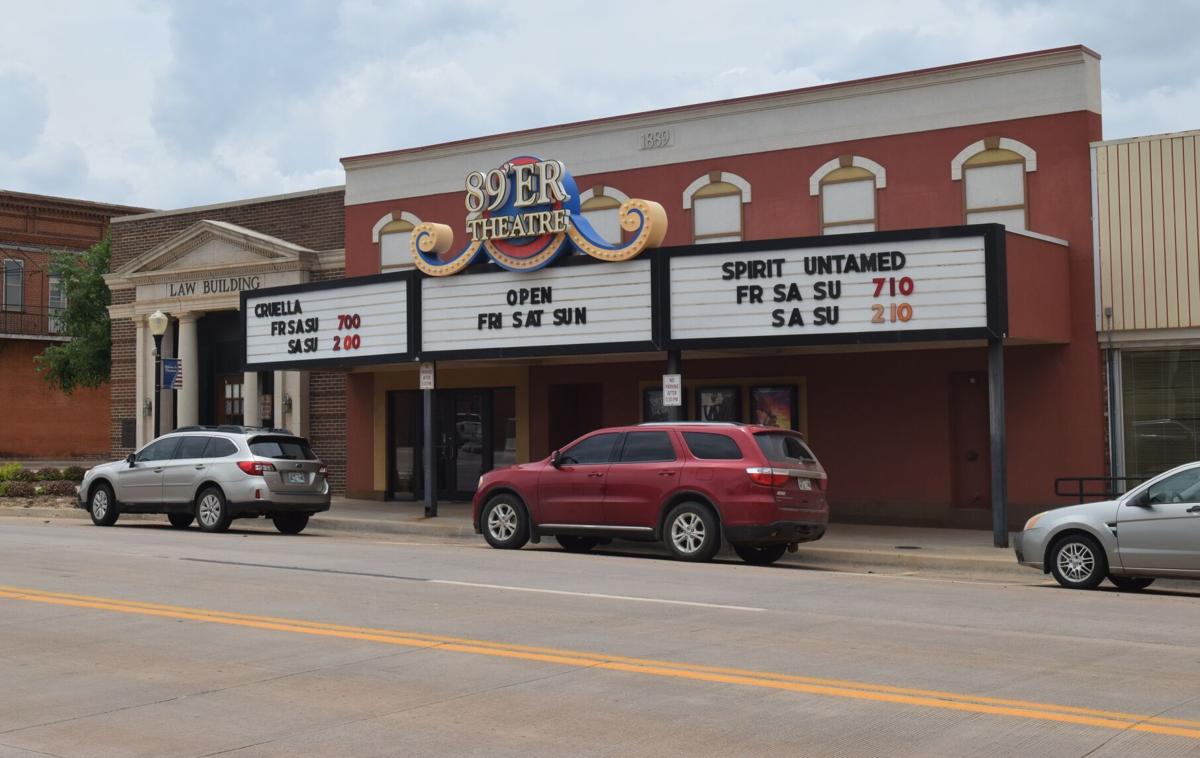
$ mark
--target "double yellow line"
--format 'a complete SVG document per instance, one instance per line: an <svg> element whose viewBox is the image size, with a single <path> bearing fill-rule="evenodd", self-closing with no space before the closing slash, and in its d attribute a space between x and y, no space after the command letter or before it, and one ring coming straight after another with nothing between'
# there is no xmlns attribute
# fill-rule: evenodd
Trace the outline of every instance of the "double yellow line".
<svg viewBox="0 0 1200 758"><path fill-rule="evenodd" d="M0 598L64 606L336 638L615 671L644 675L789 691L807 694L1090 726L1113 730L1141 732L1200 740L1200 722L1061 705L833 679L789 675L777 673L493 642L489 641L308 621L19 588L0 585Z"/></svg>

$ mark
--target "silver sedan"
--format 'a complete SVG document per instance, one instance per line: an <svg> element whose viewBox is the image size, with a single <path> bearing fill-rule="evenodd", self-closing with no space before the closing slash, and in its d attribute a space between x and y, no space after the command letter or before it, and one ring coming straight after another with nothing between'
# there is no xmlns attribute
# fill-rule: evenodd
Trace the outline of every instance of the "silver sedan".
<svg viewBox="0 0 1200 758"><path fill-rule="evenodd" d="M1193 462L1168 471L1113 500L1065 507L1038 514L1030 518L1013 544L1019 564L1050 572L1062 586L1077 589L1094 589L1106 578L1121 590L1140 590L1150 585L1156 577L1190 578L1200 579L1200 462Z"/></svg>

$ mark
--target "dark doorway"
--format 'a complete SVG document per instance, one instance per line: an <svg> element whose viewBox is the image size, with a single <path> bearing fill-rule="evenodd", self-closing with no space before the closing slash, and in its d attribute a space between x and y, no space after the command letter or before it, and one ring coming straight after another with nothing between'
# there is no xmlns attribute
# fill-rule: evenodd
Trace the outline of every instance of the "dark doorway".
<svg viewBox="0 0 1200 758"><path fill-rule="evenodd" d="M434 397L434 465L437 478L436 493L439 500L470 500L481 475L497 466L513 465L516 461L516 428L515 391L510 388L490 389L452 389L436 391ZM395 499L421 499L424 495L423 466L423 401L420 391L398 391L388 393L389 496Z"/></svg>
<svg viewBox="0 0 1200 758"><path fill-rule="evenodd" d="M548 419L548 440L551 450L559 449L581 436L603 426L602 385L597 383L549 385L547 389Z"/></svg>
<svg viewBox="0 0 1200 758"><path fill-rule="evenodd" d="M217 396L214 400L215 421L217 425L231 424L240 426L244 421L244 374L222 374L217 376L214 383Z"/></svg>
<svg viewBox="0 0 1200 758"><path fill-rule="evenodd" d="M184 371L197 371L199 382L199 401L198 416L200 424L242 423L243 414L241 389L243 381L244 360L240 315L238 311L214 311L206 314L197 321L198 367L183 366ZM233 402L227 406L226 401L234 401L233 397L225 397L230 382L235 383L238 389L235 413Z"/></svg>
<svg viewBox="0 0 1200 758"><path fill-rule="evenodd" d="M990 441L987 376L982 372L956 372L950 374L951 446L954 507L966 509L991 509Z"/></svg>

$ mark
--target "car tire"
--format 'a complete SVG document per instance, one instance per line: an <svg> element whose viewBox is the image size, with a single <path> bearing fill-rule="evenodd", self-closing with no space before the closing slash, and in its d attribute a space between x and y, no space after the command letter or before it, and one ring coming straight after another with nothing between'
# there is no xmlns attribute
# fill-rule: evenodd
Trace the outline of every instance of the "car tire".
<svg viewBox="0 0 1200 758"><path fill-rule="evenodd" d="M787 551L787 544L767 544L763 545L741 544L736 544L732 546L736 554L747 564L764 566L772 564L779 560Z"/></svg>
<svg viewBox="0 0 1200 758"><path fill-rule="evenodd" d="M191 525L195 518L195 514L188 512L177 512L168 514L168 519L172 527L178 529L185 529Z"/></svg>
<svg viewBox="0 0 1200 758"><path fill-rule="evenodd" d="M1155 580L1154 578L1144 577L1110 576L1107 578L1118 590L1125 591L1140 591L1151 585Z"/></svg>
<svg viewBox="0 0 1200 758"><path fill-rule="evenodd" d="M89 510L93 523L98 526L113 526L119 518L119 510L111 487L105 483L100 483L92 489L89 499Z"/></svg>
<svg viewBox="0 0 1200 758"><path fill-rule="evenodd" d="M1094 589L1104 580L1108 572L1107 560L1103 549L1092 537L1081 534L1073 534L1060 539L1051 550L1050 559L1051 572L1061 586L1072 589Z"/></svg>
<svg viewBox="0 0 1200 758"><path fill-rule="evenodd" d="M599 544L599 540L595 538L582 536L558 535L555 539L565 551L575 553L585 553L591 550Z"/></svg>
<svg viewBox="0 0 1200 758"><path fill-rule="evenodd" d="M305 529L309 521L309 513L280 513L272 516L272 521L277 530L281 533L291 535L298 534Z"/></svg>
<svg viewBox="0 0 1200 758"><path fill-rule="evenodd" d="M227 531L232 521L227 502L223 493L219 488L210 486L202 490L197 496L195 503L195 514L198 525L202 531L214 533Z"/></svg>
<svg viewBox="0 0 1200 758"><path fill-rule="evenodd" d="M672 509L668 515L664 525L664 541L675 558L686 561L703 562L711 560L720 547L719 522L712 509L703 504L695 502L685 502Z"/></svg>
<svg viewBox="0 0 1200 758"><path fill-rule="evenodd" d="M530 538L529 518L523 503L513 495L505 493L492 497L485 506L481 514L480 523L485 540L495 549L518 549L524 546Z"/></svg>

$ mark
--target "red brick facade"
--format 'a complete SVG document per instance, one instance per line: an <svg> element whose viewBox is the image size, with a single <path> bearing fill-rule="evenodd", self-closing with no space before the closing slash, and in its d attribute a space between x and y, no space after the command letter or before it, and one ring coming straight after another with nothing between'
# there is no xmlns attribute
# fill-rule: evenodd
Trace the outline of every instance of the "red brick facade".
<svg viewBox="0 0 1200 758"><path fill-rule="evenodd" d="M112 217L145 210L136 208L12 192L0 192L0 260L16 261L22 271L20 301L7 297L6 290L0 283L0 396L22 400L7 406L0 427L0 457L53 458L105 456L109 451L109 387L76 389L70 396L50 388L36 371L35 359L45 348L61 341L51 318L50 303L51 262L55 251L83 251L103 238Z"/></svg>

